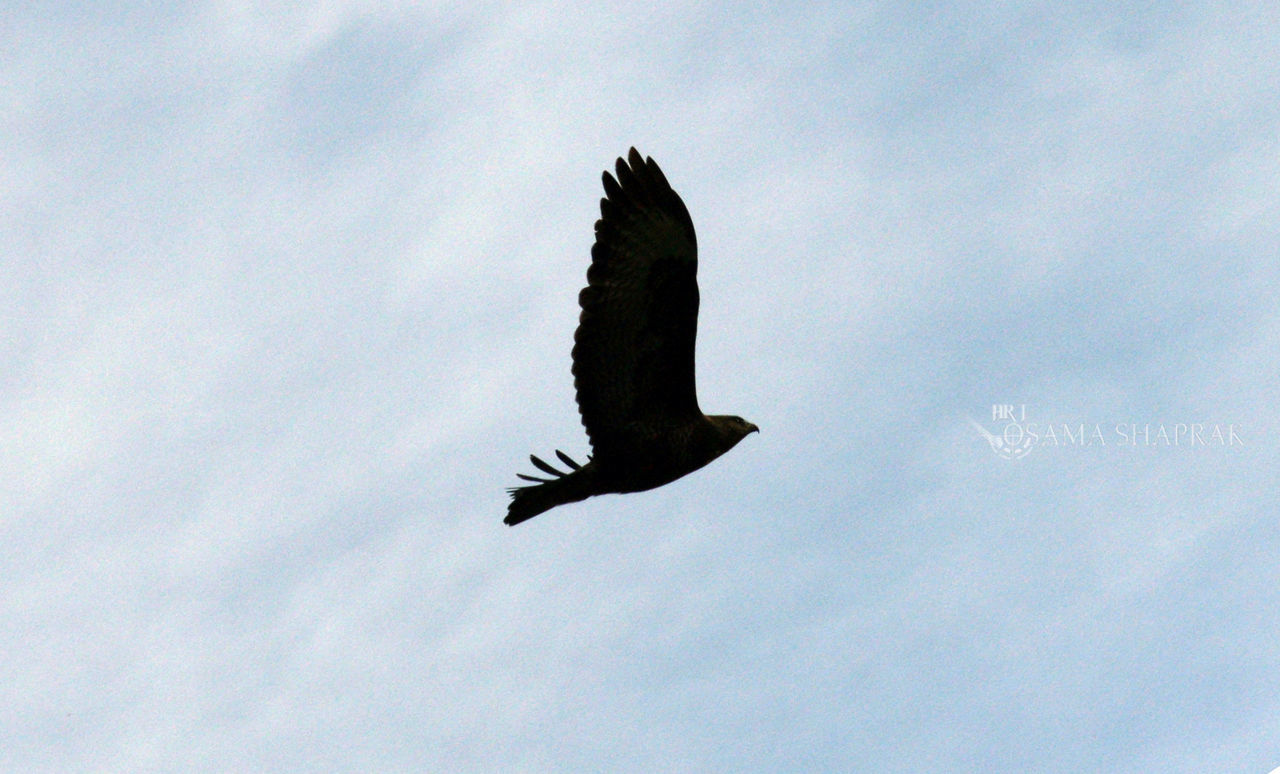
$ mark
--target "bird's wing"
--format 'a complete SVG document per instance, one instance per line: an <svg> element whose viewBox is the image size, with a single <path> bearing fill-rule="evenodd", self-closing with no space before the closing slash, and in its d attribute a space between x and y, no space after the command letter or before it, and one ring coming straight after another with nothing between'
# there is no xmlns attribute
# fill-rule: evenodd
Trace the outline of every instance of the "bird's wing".
<svg viewBox="0 0 1280 774"><path fill-rule="evenodd" d="M602 199L587 286L580 293L581 316L573 350L573 370L580 414L598 460L626 454L645 430L691 421L701 416L696 397L694 355L699 301L695 231L687 209L652 159L645 159L632 147L627 160L617 159L617 179L605 171L603 179L606 198Z"/></svg>

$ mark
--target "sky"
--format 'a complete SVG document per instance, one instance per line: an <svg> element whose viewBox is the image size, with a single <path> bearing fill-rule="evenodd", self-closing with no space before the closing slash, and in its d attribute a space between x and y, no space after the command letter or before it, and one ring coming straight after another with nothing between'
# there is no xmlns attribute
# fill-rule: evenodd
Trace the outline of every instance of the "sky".
<svg viewBox="0 0 1280 774"><path fill-rule="evenodd" d="M0 771L452 771L1269 772L1280 765L1280 487L1280 316L1273 299L1280 282L1280 14L1272 3L470 3L323 2L11 4L0 17L0 617ZM505 528L506 491L534 455L590 453L574 404L570 352L604 171L633 145L658 162L693 214L700 250L699 398L704 411L742 415L762 428L713 465L656 491L590 499Z"/></svg>

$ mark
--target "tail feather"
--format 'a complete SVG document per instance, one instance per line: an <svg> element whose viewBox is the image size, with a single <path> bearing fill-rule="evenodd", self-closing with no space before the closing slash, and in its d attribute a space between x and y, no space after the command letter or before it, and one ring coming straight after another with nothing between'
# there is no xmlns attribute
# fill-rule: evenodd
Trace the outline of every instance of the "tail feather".
<svg viewBox="0 0 1280 774"><path fill-rule="evenodd" d="M561 461L575 471L581 469L581 465L575 461L562 451L557 449L556 454Z"/></svg>
<svg viewBox="0 0 1280 774"><path fill-rule="evenodd" d="M557 477L553 479L544 479L517 473L518 478L539 483L527 486L509 488L512 499L503 523L513 526L559 505L582 500L596 493L592 488L594 469L590 462L585 466L581 466L557 449L557 456L573 469L568 472L562 472L532 454L531 461L541 471Z"/></svg>

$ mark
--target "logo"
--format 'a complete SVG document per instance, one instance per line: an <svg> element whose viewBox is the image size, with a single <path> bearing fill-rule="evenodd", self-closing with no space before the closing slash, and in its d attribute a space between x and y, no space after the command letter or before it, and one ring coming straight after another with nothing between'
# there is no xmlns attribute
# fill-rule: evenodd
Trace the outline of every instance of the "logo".
<svg viewBox="0 0 1280 774"><path fill-rule="evenodd" d="M1241 447L1245 444L1237 425L1205 422L1137 422L1131 421L1109 422L1052 422L1028 421L1027 405L1002 403L991 406L991 424L986 426L971 418L969 422L999 457L1006 459L1022 459L1035 447L1103 448L1108 447L1121 449L1160 448L1199 449Z"/></svg>
<svg viewBox="0 0 1280 774"><path fill-rule="evenodd" d="M1026 416L1026 404L992 404L992 423L1005 422L996 435L971 418L968 420L987 442L996 454L1005 459L1018 459L1027 455L1038 440L1038 436L1026 429L1023 424Z"/></svg>

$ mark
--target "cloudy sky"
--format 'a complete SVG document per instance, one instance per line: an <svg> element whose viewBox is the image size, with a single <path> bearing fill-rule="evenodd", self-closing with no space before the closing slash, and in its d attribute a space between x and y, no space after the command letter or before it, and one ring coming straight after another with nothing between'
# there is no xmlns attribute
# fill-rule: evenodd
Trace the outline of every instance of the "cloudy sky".
<svg viewBox="0 0 1280 774"><path fill-rule="evenodd" d="M718 4L473 3L463 12L416 3L326 2L9 4L0 27L0 622L0 771L679 771L1268 772L1280 765L1280 388L1280 100L1280 15L1271 3ZM569 355L604 170L633 144L659 162L692 211L700 243L699 391L706 411L744 415L763 429L711 466L658 491L568 505L511 530L500 522L528 453L589 453L574 402Z"/></svg>

